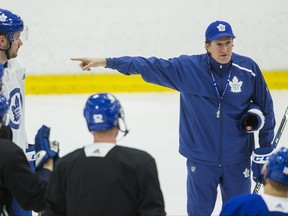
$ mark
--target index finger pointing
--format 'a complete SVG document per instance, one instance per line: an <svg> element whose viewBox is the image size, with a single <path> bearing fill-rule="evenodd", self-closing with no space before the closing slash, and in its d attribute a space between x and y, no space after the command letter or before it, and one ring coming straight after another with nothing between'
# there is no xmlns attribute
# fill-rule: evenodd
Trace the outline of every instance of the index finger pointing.
<svg viewBox="0 0 288 216"><path fill-rule="evenodd" d="M83 58L69 58L73 61L83 61L85 59Z"/></svg>

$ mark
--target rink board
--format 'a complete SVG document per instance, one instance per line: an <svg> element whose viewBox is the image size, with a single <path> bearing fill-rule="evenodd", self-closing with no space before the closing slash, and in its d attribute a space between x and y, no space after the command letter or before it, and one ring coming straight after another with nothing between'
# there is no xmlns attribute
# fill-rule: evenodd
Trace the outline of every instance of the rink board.
<svg viewBox="0 0 288 216"><path fill-rule="evenodd" d="M166 92L173 91L171 89L148 83L142 80L141 75L126 76L119 73L94 73L89 74L71 74L37 75L26 75L26 94L77 94L99 92L137 92ZM267 82L269 89L274 90L288 89L288 71L271 71L263 72L265 78Z"/></svg>

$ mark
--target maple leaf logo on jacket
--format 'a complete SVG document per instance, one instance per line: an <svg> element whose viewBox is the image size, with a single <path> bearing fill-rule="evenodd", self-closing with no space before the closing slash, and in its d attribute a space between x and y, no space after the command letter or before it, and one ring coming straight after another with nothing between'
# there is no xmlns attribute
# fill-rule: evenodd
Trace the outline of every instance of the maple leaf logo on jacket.
<svg viewBox="0 0 288 216"><path fill-rule="evenodd" d="M229 81L229 85L231 88L231 92L236 93L238 93L242 91L241 89L243 82L238 80L238 79L235 75L232 80L233 81Z"/></svg>

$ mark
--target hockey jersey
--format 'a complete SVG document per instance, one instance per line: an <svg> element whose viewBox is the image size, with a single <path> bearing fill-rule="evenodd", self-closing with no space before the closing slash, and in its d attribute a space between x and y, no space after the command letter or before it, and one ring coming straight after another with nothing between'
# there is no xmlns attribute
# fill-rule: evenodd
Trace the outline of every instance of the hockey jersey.
<svg viewBox="0 0 288 216"><path fill-rule="evenodd" d="M15 215L14 209L12 207L12 196L14 196L22 207L26 209L32 209L36 211L44 210L46 204L45 199L45 193L47 185L51 171L44 169L38 172L38 178L35 173L32 173L26 157L22 149L18 146L8 139L6 139L10 137L10 128L6 127L6 128L1 127L0 132L0 200L0 215Z"/></svg>
<svg viewBox="0 0 288 216"><path fill-rule="evenodd" d="M22 148L24 152L28 145L25 128L25 91L24 87L25 77L25 68L15 59L10 59L5 66L4 72L2 80L4 85L2 90L4 95L7 99L9 103L9 108L8 112L9 118L9 124L12 130L13 134L13 142L17 144L21 148Z"/></svg>
<svg viewBox="0 0 288 216"><path fill-rule="evenodd" d="M59 159L51 176L46 197L48 205L48 208L44 211L48 215L104 215L108 216L117 215L133 216L140 215L162 216L166 215L164 207L164 202L162 192L160 186L156 164L154 158L144 151L139 150L117 145L112 148L106 143L94 143L74 151ZM97 147L97 144L102 146L103 148Z"/></svg>

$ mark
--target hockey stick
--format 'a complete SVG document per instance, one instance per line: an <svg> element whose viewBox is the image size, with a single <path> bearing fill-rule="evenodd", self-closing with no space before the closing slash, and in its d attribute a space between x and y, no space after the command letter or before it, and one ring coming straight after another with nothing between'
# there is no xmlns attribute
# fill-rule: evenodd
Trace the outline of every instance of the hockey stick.
<svg viewBox="0 0 288 216"><path fill-rule="evenodd" d="M274 138L272 145L273 146L275 147L273 148L276 148L281 137L283 131L287 122L288 118L288 105L285 111L284 115L280 124L277 132L275 137ZM257 182L254 188L253 193L256 194L258 193L261 187L261 182Z"/></svg>

